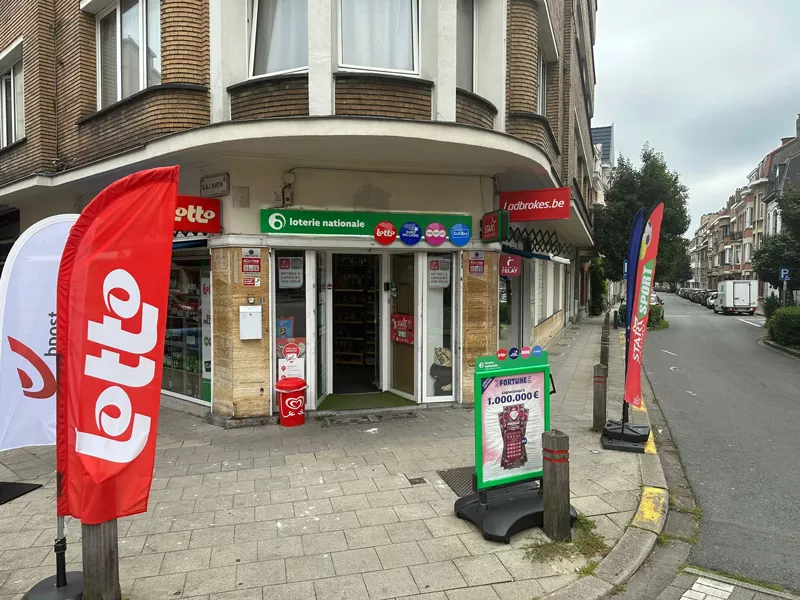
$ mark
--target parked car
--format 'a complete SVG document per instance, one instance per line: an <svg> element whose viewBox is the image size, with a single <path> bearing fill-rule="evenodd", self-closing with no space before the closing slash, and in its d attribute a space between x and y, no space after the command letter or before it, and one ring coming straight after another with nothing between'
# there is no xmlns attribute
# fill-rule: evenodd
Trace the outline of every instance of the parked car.
<svg viewBox="0 0 800 600"><path fill-rule="evenodd" d="M708 296L706 303L707 308L712 309L713 309L714 305L714 303L718 295L718 291L711 291L709 295Z"/></svg>

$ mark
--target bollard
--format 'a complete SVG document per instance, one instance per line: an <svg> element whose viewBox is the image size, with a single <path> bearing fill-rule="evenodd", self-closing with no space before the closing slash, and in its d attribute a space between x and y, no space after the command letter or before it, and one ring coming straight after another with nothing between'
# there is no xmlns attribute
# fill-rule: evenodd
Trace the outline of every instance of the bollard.
<svg viewBox="0 0 800 600"><path fill-rule="evenodd" d="M552 541L571 541L570 487L569 482L569 436L561 431L553 429L542 434L543 469L543 531Z"/></svg>
<svg viewBox="0 0 800 600"><path fill-rule="evenodd" d="M607 418L607 413L606 409L607 403L607 377L608 369L606 365L600 364L595 364L593 372L593 428L598 431L602 431L605 425Z"/></svg>
<svg viewBox="0 0 800 600"><path fill-rule="evenodd" d="M609 357L610 343L607 337L605 339L601 339L600 358L600 363L607 367L609 363Z"/></svg>
<svg viewBox="0 0 800 600"><path fill-rule="evenodd" d="M618 329L618 311L616 310L614 311L613 320L613 327L615 330Z"/></svg>

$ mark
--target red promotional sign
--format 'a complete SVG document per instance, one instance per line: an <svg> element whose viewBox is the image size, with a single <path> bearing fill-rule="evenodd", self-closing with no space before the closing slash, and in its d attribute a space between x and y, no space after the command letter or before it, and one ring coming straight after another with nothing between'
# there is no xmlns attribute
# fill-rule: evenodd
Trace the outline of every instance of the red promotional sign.
<svg viewBox="0 0 800 600"><path fill-rule="evenodd" d="M627 368L625 383L624 400L636 407L640 407L642 403L641 374L643 353L649 317L650 302L653 284L655 280L655 270L664 205L660 203L651 213L644 228L640 244L638 268L636 273L634 302L632 306L632 317L630 327Z"/></svg>
<svg viewBox="0 0 800 600"><path fill-rule="evenodd" d="M374 232L374 237L377 242L383 245L389 245L393 243L397 236L397 232L395 226L391 223L387 221L382 221L376 225Z"/></svg>
<svg viewBox="0 0 800 600"><path fill-rule="evenodd" d="M174 231L205 233L221 233L220 203L219 199L178 195L177 197L174 220Z"/></svg>
<svg viewBox="0 0 800 600"><path fill-rule="evenodd" d="M486 213L481 220L480 240L484 241L488 240L493 241L499 238L500 220L500 212Z"/></svg>
<svg viewBox="0 0 800 600"><path fill-rule="evenodd" d="M119 180L105 189L87 206L72 229L61 259L57 291L58 325L56 347L59 358L57 384L57 468L59 480L58 515L72 515L85 523L95 524L146 511L153 471L159 410L171 257L179 167L168 167L140 172Z"/></svg>
<svg viewBox="0 0 800 600"><path fill-rule="evenodd" d="M500 261L500 276L518 276L521 274L522 266L521 256L509 254L501 254Z"/></svg>
<svg viewBox="0 0 800 600"><path fill-rule="evenodd" d="M507 358L508 354L507 350L502 348L497 351L497 358L501 361L505 360Z"/></svg>
<svg viewBox="0 0 800 600"><path fill-rule="evenodd" d="M570 187L504 192L500 192L500 208L509 211L511 222L569 219L570 215Z"/></svg>
<svg viewBox="0 0 800 600"><path fill-rule="evenodd" d="M391 316L391 324L390 333L391 341L404 344L414 345L414 316L394 313Z"/></svg>

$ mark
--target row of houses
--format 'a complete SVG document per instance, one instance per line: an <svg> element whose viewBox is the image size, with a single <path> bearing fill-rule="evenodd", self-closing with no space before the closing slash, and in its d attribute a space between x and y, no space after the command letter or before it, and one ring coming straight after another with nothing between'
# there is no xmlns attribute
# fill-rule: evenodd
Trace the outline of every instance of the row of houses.
<svg viewBox="0 0 800 600"><path fill-rule="evenodd" d="M700 289L715 289L720 281L731 279L758 280L752 262L754 253L763 243L767 236L782 232L781 216L776 199L790 185L800 183L800 115L797 116L795 136L783 137L779 146L767 155L747 176L747 184L735 190L722 210L703 215L689 247L693 277L688 283L689 287ZM761 300L773 290L767 282L759 282L759 296Z"/></svg>

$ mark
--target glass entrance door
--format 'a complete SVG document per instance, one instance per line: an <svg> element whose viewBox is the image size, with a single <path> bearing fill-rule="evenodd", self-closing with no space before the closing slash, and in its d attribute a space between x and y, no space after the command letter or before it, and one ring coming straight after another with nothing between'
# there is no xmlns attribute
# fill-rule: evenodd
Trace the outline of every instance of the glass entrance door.
<svg viewBox="0 0 800 600"><path fill-rule="evenodd" d="M391 358L390 365L390 385L393 391L415 401L416 361L416 347L419 342L416 338L417 329L415 325L417 309L415 282L415 256L411 254L392 254L391 258L390 309L389 321L390 349Z"/></svg>
<svg viewBox="0 0 800 600"><path fill-rule="evenodd" d="M425 402L453 401L457 379L454 358L457 315L456 304L457 270L456 255L451 253L428 253L425 266L426 274L423 285L424 354L422 362L423 398Z"/></svg>
<svg viewBox="0 0 800 600"><path fill-rule="evenodd" d="M315 342L316 347L317 407L329 393L328 384L328 365L330 361L328 353L328 318L327 309L329 302L327 297L330 284L328 262L329 252L316 252L316 326L317 338Z"/></svg>

